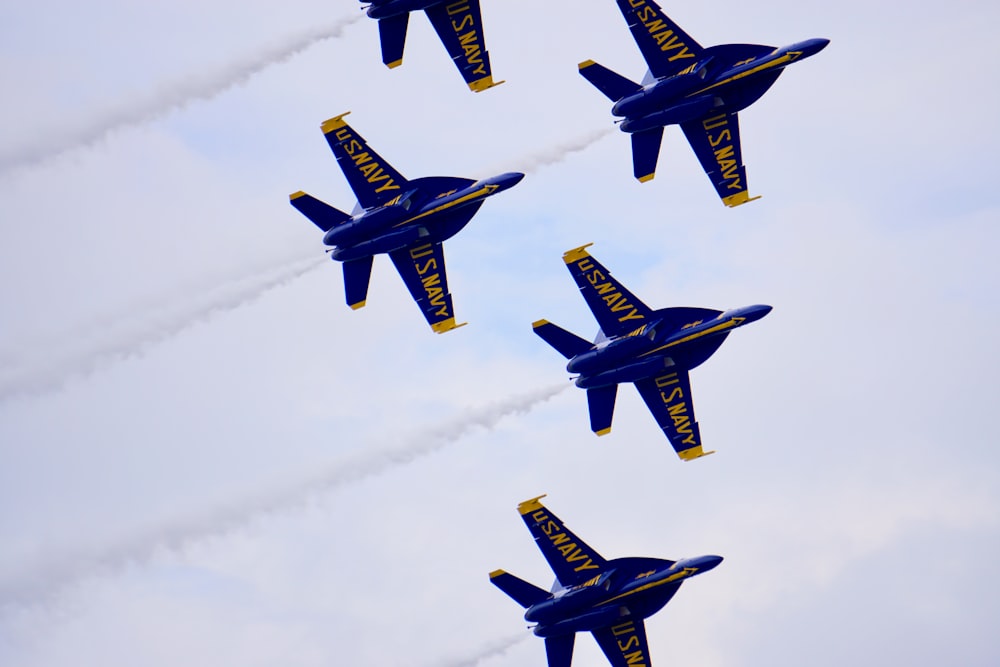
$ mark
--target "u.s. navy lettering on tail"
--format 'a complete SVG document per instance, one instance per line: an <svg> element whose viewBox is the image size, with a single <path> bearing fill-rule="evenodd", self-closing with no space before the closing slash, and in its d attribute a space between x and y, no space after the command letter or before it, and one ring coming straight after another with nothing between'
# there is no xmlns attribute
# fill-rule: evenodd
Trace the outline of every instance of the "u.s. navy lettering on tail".
<svg viewBox="0 0 1000 667"><path fill-rule="evenodd" d="M538 510L531 515L533 520L538 524L539 528L561 554L568 564L572 566L574 571L579 572L592 569L599 569L590 556L579 547L563 530L559 523L550 519L549 515L543 510ZM573 565L579 561L580 565Z"/></svg>
<svg viewBox="0 0 1000 667"><path fill-rule="evenodd" d="M685 395L677 373L673 372L655 378L655 384L660 390L660 397L666 407L678 434L684 436L682 442L686 444L697 445L691 426L691 421Z"/></svg>
<svg viewBox="0 0 1000 667"><path fill-rule="evenodd" d="M583 275L589 284L593 286L602 300L607 304L612 313L624 313L617 318L620 323L631 320L643 320L644 317L633 304L628 301L600 269L596 269L588 256L577 262L576 267Z"/></svg>
<svg viewBox="0 0 1000 667"><path fill-rule="evenodd" d="M483 52L479 28L475 23L474 16L468 2L460 0L446 6L447 14L451 17L451 26L459 40L459 44L464 52L464 59L473 73L486 76L487 74L482 56Z"/></svg>
<svg viewBox="0 0 1000 667"><path fill-rule="evenodd" d="M661 51L667 52L672 51L678 51L667 58L671 62L678 59L695 58L688 47L663 19L665 18L656 7L647 4L645 0L629 0L630 6L635 9L635 17L647 30L649 34L657 43Z"/></svg>
<svg viewBox="0 0 1000 667"><path fill-rule="evenodd" d="M336 137L343 147L348 156L352 159L358 169L365 177L368 182L372 184L383 183L375 189L376 193L400 189L399 185L395 183L391 176L385 172L380 164L364 149L364 145L353 136L347 126L337 130Z"/></svg>
<svg viewBox="0 0 1000 667"><path fill-rule="evenodd" d="M741 181L738 163L735 159L735 146L733 140L733 132L728 128L729 120L727 114L720 114L703 120L702 125L707 134L707 139L714 152L714 157L728 189L732 190L741 191L745 189ZM711 131L721 129L716 134Z"/></svg>
<svg viewBox="0 0 1000 667"><path fill-rule="evenodd" d="M441 285L441 279L437 259L432 256L422 263L417 260L433 255L433 248L431 244L426 244L409 249L409 253L419 277L429 303L438 308L434 314L443 317L449 317L448 306L445 300L445 293Z"/></svg>

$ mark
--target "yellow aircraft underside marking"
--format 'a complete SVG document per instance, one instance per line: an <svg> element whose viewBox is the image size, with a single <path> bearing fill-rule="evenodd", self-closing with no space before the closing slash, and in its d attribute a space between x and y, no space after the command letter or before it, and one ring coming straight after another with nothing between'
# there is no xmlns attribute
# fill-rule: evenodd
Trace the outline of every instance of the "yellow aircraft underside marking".
<svg viewBox="0 0 1000 667"><path fill-rule="evenodd" d="M750 197L748 191L744 190L736 194L723 198L723 203L728 207L735 207L761 198L761 196Z"/></svg>
<svg viewBox="0 0 1000 667"><path fill-rule="evenodd" d="M598 436L603 436L610 433L611 432L611 428L610 427L603 429L594 432Z"/></svg>
<svg viewBox="0 0 1000 667"><path fill-rule="evenodd" d="M498 569L493 571L489 573L490 578L493 579L503 575L507 573L502 569Z"/></svg>
<svg viewBox="0 0 1000 667"><path fill-rule="evenodd" d="M288 196L290 200L294 200L303 196L307 196L305 192L300 190Z"/></svg>
<svg viewBox="0 0 1000 667"><path fill-rule="evenodd" d="M343 118L352 112L349 111L324 121L321 125L321 129L324 135L331 133L331 132L347 125Z"/></svg>
<svg viewBox="0 0 1000 667"><path fill-rule="evenodd" d="M401 65L403 61L402 59L399 59L388 63L386 63L386 66L391 69L397 67Z"/></svg>
<svg viewBox="0 0 1000 667"><path fill-rule="evenodd" d="M654 349L640 355L644 357L655 353L667 348L717 332L732 328L741 324L744 318L732 318L726 322L716 326L694 334L685 337Z"/></svg>
<svg viewBox="0 0 1000 667"><path fill-rule="evenodd" d="M480 92L499 85L505 83L505 80L494 82L491 75L468 83L468 87L474 92Z"/></svg>
<svg viewBox="0 0 1000 667"><path fill-rule="evenodd" d="M698 444L698 446L690 448L686 450L681 450L678 454L681 459L685 461L695 460L695 459L715 453L715 449L707 452L703 451L702 446Z"/></svg>
<svg viewBox="0 0 1000 667"><path fill-rule="evenodd" d="M651 173L646 175L638 177L638 181L642 183L648 182L649 181L653 179L655 175L655 173Z"/></svg>
<svg viewBox="0 0 1000 667"><path fill-rule="evenodd" d="M565 252L563 256L564 262L568 264L574 263L590 255L586 252L586 248L590 247L594 243L589 243L579 247Z"/></svg>
<svg viewBox="0 0 1000 667"><path fill-rule="evenodd" d="M362 301L354 303L355 304L349 304L352 309L355 310L362 308L366 305L366 300L362 300Z"/></svg>
<svg viewBox="0 0 1000 667"><path fill-rule="evenodd" d="M398 227L432 214L455 206L472 200L473 199L490 195L499 187L495 185L487 185L474 192L425 212L396 224L394 227Z"/></svg>
<svg viewBox="0 0 1000 667"><path fill-rule="evenodd" d="M682 571L658 581L640 586L632 590L602 601L594 606L603 605L639 592L651 589L692 575L697 572L697 568L684 568Z"/></svg>
<svg viewBox="0 0 1000 667"><path fill-rule="evenodd" d="M456 318L452 317L442 321L431 325L432 330L436 333L440 334L466 325L467 323L456 324Z"/></svg>
<svg viewBox="0 0 1000 667"><path fill-rule="evenodd" d="M792 51L783 56L746 71L734 75L716 83L694 92L687 95L688 98L705 92L728 83L754 74L795 60L791 55Z"/></svg>
<svg viewBox="0 0 1000 667"><path fill-rule="evenodd" d="M521 515L526 515L539 509L543 509L543 505L539 501L548 494L541 494L543 495L524 501L518 505L518 510Z"/></svg>

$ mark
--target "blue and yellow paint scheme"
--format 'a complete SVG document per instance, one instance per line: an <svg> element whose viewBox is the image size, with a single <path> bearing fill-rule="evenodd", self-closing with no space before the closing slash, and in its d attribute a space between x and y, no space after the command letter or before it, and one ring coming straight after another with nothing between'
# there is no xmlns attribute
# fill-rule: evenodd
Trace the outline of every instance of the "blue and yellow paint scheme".
<svg viewBox="0 0 1000 667"><path fill-rule="evenodd" d="M661 609L671 600L685 580L714 568L723 560L721 556L709 555L675 561L655 558L630 557L607 560L568 529L560 519L540 502L544 495L519 503L518 511L543 555L557 577L553 591L547 591L500 569L490 572L490 581L525 609L524 619L534 624L532 633L544 639L549 667L570 667L576 632L588 632L592 634L613 667L648 667L651 663L643 621Z"/></svg>
<svg viewBox="0 0 1000 667"><path fill-rule="evenodd" d="M381 47L383 62L391 69L402 64L409 14L413 11L424 11L469 88L474 92L481 92L504 82L494 81L492 75L489 54L486 48L479 0L360 0L368 5L364 8L368 16L378 20Z"/></svg>
<svg viewBox="0 0 1000 667"><path fill-rule="evenodd" d="M620 118L620 129L631 135L634 175L642 183L654 177L664 126L676 124L680 126L724 204L732 208L756 199L750 196L740 145L738 113L761 97L788 65L818 53L830 42L826 39L812 39L779 48L753 44L729 44L704 48L672 21L653 0L615 0L650 71L642 84L634 82L590 60L579 63L579 72L613 102L612 113Z"/></svg>
<svg viewBox="0 0 1000 667"><path fill-rule="evenodd" d="M365 306L374 255L387 253L433 331L442 333L458 327L447 282L442 243L464 228L489 196L513 187L524 177L522 173L510 172L482 180L452 177L429 177L407 180L371 147L345 120L346 113L322 122L321 129L358 201L353 216L341 211L301 191L290 194L290 203L324 232L323 243L333 248L329 251L332 259L342 262L347 303L353 310Z"/></svg>
<svg viewBox="0 0 1000 667"><path fill-rule="evenodd" d="M600 325L598 340L592 343L543 319L533 323L534 332L568 359L567 370L576 375L575 384L586 390L592 431L600 436L610 433L618 385L627 382L633 383L660 427L682 460L692 460L711 453L703 450L699 425L694 416L689 372L707 360L721 345L732 330L760 319L772 311L769 305L756 305L725 311L700 308L678 307L651 310L617 280L587 250L589 244L563 253L563 259L587 304Z"/></svg>

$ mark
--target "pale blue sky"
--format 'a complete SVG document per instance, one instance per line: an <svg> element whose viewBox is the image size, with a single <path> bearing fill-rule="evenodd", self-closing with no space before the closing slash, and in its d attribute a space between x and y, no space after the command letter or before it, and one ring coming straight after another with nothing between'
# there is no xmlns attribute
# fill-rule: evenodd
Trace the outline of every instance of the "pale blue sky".
<svg viewBox="0 0 1000 667"><path fill-rule="evenodd" d="M483 2L487 44L500 88L469 94L425 18L413 16L403 67L389 72L380 62L375 24L367 19L226 91L41 162L12 167L10 157L50 149L102 120L182 91L359 11L354 1L128 2L97 0L84 6L56 1L0 7L0 75L8 92L0 109L0 398L0 664L30 667L49 665L545 665L543 644L532 637L477 663L476 657L524 630L520 609L487 582L497 566L546 587L552 577L514 510L517 502L547 491L550 507L606 557L723 555L723 565L689 584L647 627L655 664L717 667L867 664L996 665L1000 589L1000 460L993 433L998 365L996 153L998 8L984 1L914 9L860 2L666 3L663 8L705 46L733 41L781 45L816 36L832 39L826 51L790 69L740 120L751 192L764 198L734 210L723 208L678 129L668 127L655 181L640 185L632 178L627 136L614 132L493 199L446 249L455 308L469 326L439 337L429 331L388 261L377 258L367 308L347 309L339 267L330 262L293 279L281 274L323 256L319 233L286 202L299 188L346 210L355 202L319 130L320 121L350 109L352 125L405 176L490 176L612 124L608 102L575 71L588 57L637 80L645 68L613 1ZM767 302L775 311L734 335L692 378L696 411L710 458L679 462L632 388L621 389L612 434L599 440L588 431L584 394L573 388L488 430L461 428L496 411L489 405L546 388L566 378L561 358L530 332L540 316L588 337L597 329L559 257L564 250L591 241L593 254L649 305L724 308ZM607 664L592 639L579 638L575 666ZM394 466L389 452L435 447L441 449ZM282 284L250 300L267 281Z"/></svg>

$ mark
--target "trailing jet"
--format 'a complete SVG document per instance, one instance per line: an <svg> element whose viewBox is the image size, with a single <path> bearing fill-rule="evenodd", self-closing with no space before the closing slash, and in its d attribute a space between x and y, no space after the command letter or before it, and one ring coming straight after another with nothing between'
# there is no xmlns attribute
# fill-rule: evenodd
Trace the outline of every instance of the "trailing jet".
<svg viewBox="0 0 1000 667"><path fill-rule="evenodd" d="M502 83L493 81L489 57L485 44L479 0L360 0L370 4L365 8L368 16L378 20L382 57L384 63L390 68L398 67L402 62L409 16L410 11L424 10L438 35L470 89L475 92L480 92Z"/></svg>
<svg viewBox="0 0 1000 667"><path fill-rule="evenodd" d="M544 638L549 667L570 667L576 632L591 632L613 667L650 667L651 663L643 620L658 611L670 601L685 580L714 568L723 560L721 556L709 555L675 561L655 558L631 557L606 560L569 530L559 518L541 504L540 497L520 503L518 510L536 543L557 577L552 593L501 570L490 572L490 581L526 609L524 619L535 624L533 633Z"/></svg>
<svg viewBox="0 0 1000 667"><path fill-rule="evenodd" d="M387 253L432 329L439 334L457 328L451 295L448 289L442 243L464 228L488 197L516 185L523 177L523 173L509 172L479 181L456 177L425 177L408 181L369 146L363 137L345 122L346 112L322 123L321 128L358 202L351 216L301 191L290 194L290 203L324 232L323 243L332 247L331 258L343 263L346 302L353 310L365 306L374 254Z"/></svg>
<svg viewBox="0 0 1000 667"><path fill-rule="evenodd" d="M712 453L703 450L699 426L694 416L689 371L706 361L721 345L732 330L760 319L772 311L768 305L754 305L723 312L704 308L678 307L651 310L615 279L610 272L586 251L588 244L564 253L563 259L600 326L598 337L594 344L545 320L533 322L533 331L568 359L567 370L578 375L574 384L586 389L592 430L599 436L610 433L618 383L632 382L681 459L690 460Z"/></svg>
<svg viewBox="0 0 1000 667"><path fill-rule="evenodd" d="M642 183L654 177L664 126L679 124L724 204L733 207L758 198L749 196L746 173L741 154L738 113L761 97L778 78L786 66L818 53L830 42L826 39L812 39L779 48L752 44L729 44L703 48L674 23L653 0L616 0L650 71L640 85L590 60L578 64L580 73L613 102L612 114L621 117L619 129L631 135L634 175Z"/></svg>

